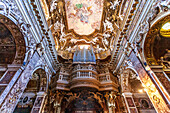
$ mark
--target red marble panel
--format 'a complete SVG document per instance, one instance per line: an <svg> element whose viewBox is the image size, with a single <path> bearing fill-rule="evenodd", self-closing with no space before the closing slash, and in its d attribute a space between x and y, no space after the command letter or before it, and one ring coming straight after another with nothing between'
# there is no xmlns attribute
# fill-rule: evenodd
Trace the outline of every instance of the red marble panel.
<svg viewBox="0 0 170 113"><path fill-rule="evenodd" d="M162 84L170 95L170 82L165 76L162 72L158 72L156 73L155 73L158 78L161 82Z"/></svg>
<svg viewBox="0 0 170 113"><path fill-rule="evenodd" d="M33 108L33 109L32 113L38 113L40 109L41 108Z"/></svg>
<svg viewBox="0 0 170 113"><path fill-rule="evenodd" d="M130 108L130 113L137 113L137 112L136 108Z"/></svg>
<svg viewBox="0 0 170 113"><path fill-rule="evenodd" d="M5 90L6 86L0 86L0 96L4 90Z"/></svg>
<svg viewBox="0 0 170 113"><path fill-rule="evenodd" d="M11 80L15 74L17 72L15 71L8 71L1 81L0 80L0 84L8 84Z"/></svg>
<svg viewBox="0 0 170 113"><path fill-rule="evenodd" d="M40 107L43 99L43 97L37 97L36 101L35 102L35 107Z"/></svg>
<svg viewBox="0 0 170 113"><path fill-rule="evenodd" d="M126 99L128 103L129 107L135 107L134 103L131 97L126 97Z"/></svg>
<svg viewBox="0 0 170 113"><path fill-rule="evenodd" d="M0 79L2 77L5 72L6 71L0 71Z"/></svg>
<svg viewBox="0 0 170 113"><path fill-rule="evenodd" d="M7 72L5 76L4 76L0 82L0 84L8 84L13 77L16 72L14 71L10 72ZM6 87L7 86L0 86L0 96L2 94ZM4 73L5 72L1 73L0 74L4 74ZM2 75L2 76L3 76L4 75Z"/></svg>
<svg viewBox="0 0 170 113"><path fill-rule="evenodd" d="M137 107L141 109L154 109L154 108L149 98L133 98L135 102L136 107ZM147 104L148 103L149 106L148 107L146 106ZM145 102L146 100L147 102L146 104ZM143 101L144 99L145 101Z"/></svg>

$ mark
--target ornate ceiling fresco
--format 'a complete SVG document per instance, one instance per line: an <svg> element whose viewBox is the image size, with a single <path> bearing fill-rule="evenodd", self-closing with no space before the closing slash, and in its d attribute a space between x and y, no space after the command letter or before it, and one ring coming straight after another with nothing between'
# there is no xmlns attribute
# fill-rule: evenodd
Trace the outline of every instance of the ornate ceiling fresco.
<svg viewBox="0 0 170 113"><path fill-rule="evenodd" d="M72 29L78 34L81 35L88 35L92 33L97 29L98 30L100 30L101 18L102 18L103 6L103 0L93 0L95 1L89 0L85 0L81 1L79 0L75 0L69 1L71 0L65 0L66 13L67 19L68 28L69 30Z"/></svg>
<svg viewBox="0 0 170 113"><path fill-rule="evenodd" d="M63 0L55 0L48 3L52 3L49 5L50 13L50 17L48 21L48 23L50 27L56 42L56 48L58 52L58 55L65 59L72 59L73 55L72 54L76 51L77 47L84 46L93 47L95 55L97 56L97 59L103 59L107 58L110 54L110 53L113 48L113 44L116 33L119 29L119 24L120 24L122 20L119 15L119 11L121 4L121 2L117 0Z"/></svg>

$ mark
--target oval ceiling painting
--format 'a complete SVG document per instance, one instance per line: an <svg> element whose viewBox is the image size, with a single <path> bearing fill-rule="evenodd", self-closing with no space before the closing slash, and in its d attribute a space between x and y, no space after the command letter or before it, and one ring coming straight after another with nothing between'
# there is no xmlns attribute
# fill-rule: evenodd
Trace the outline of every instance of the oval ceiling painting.
<svg viewBox="0 0 170 113"><path fill-rule="evenodd" d="M69 30L73 29L74 31L75 32L80 35L89 35L93 33L96 29L99 30L100 30L100 26L102 17L103 9L103 0L71 0L65 0L65 4L66 10L67 20L68 28Z"/></svg>

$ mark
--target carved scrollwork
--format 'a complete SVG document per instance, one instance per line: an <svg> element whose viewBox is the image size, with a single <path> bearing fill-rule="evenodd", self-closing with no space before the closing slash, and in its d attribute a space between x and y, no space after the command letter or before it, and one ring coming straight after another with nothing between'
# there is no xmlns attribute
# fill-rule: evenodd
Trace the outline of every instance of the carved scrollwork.
<svg viewBox="0 0 170 113"><path fill-rule="evenodd" d="M80 91L82 92L76 93L69 93L66 95L70 97L65 97L68 103L67 102L66 109L70 103L75 100L78 100L85 101L81 104L85 104L85 103L87 100L90 101L94 99L100 104L102 108L104 107L104 103L105 103L103 94L102 94L98 92L93 92L85 90Z"/></svg>
<svg viewBox="0 0 170 113"><path fill-rule="evenodd" d="M137 35L136 42L139 43L145 38L146 34L147 33L149 32L151 21L155 19L159 13L166 11L170 8L170 2L168 1L162 1L156 0L153 4L148 14L147 15L145 20L141 23L139 27L139 31ZM158 32L154 30L153 32Z"/></svg>
<svg viewBox="0 0 170 113"><path fill-rule="evenodd" d="M11 32L14 38L15 38L16 46L17 47L16 50L18 56L15 58L18 60L14 60L14 62L12 63L18 64L22 64L25 56L24 57L25 53L27 54L26 58L24 62L27 62L32 57L34 49L32 49L36 46L34 46L35 42L34 38L33 38L31 33L30 32L30 25L24 22L21 14L19 10L14 1L8 1L4 0L6 1L1 1L0 3L1 11L0 9L1 18L1 22L5 24L6 24ZM10 20L12 15L12 20ZM27 48L25 47L23 46L27 46ZM22 54L23 56L21 56ZM5 20L7 21L4 21ZM21 46L23 47L20 47ZM25 63L24 64L25 66Z"/></svg>
<svg viewBox="0 0 170 113"><path fill-rule="evenodd" d="M108 0L103 2L103 12L102 14L103 16L100 23L101 23L100 28L99 30L95 29L96 30L92 33L87 35L83 35L79 34L72 29L67 28L69 27L67 22L69 21L67 17L78 18L78 16L82 22L82 23L85 22L83 17L79 17L79 14L80 13L86 9L81 8L83 7L87 7L88 6L82 3L78 4L78 2L74 8L74 9L76 13L69 13L68 11L72 6L70 2L62 0L54 0L51 4L51 10L50 8L51 18L51 29L54 35L56 43L56 48L58 51L58 55L59 55L65 59L70 59L69 55L67 54L71 54L74 53L76 48L77 48L77 45L83 44L88 45L92 45L96 54L99 54L99 58L103 59L110 55L109 51L111 51L114 39L116 35L116 31L117 31L122 20L119 16L118 13L120 8L119 6L121 3L121 1L115 0ZM102 4L101 1L96 1L95 4L100 6L101 8ZM89 9L93 6L87 8L89 13L91 14L93 12ZM92 25L94 28L99 25L96 24L95 26ZM85 13L81 14L84 15L84 14ZM84 24L88 24L86 23L84 23Z"/></svg>
<svg viewBox="0 0 170 113"><path fill-rule="evenodd" d="M148 22L149 21L145 21L143 24L142 22L139 28L139 31L137 35L136 42L139 43L143 40L144 36L149 30L150 26Z"/></svg>
<svg viewBox="0 0 170 113"><path fill-rule="evenodd" d="M153 9L155 9L159 12L167 11L170 7L170 1L168 0L156 0L153 5Z"/></svg>
<svg viewBox="0 0 170 113"><path fill-rule="evenodd" d="M158 60L158 64L159 63L166 69L170 69L170 50L167 50L167 52L164 56L159 59L161 60Z"/></svg>
<svg viewBox="0 0 170 113"><path fill-rule="evenodd" d="M161 28L161 26L165 24L165 23L169 21L169 15L163 18L152 26L149 30L147 35L146 36L145 40L145 44L144 48L145 54L146 59L149 65L158 65L158 57L156 60L154 52L152 48L153 48L153 44L154 44L156 39L159 40L160 38L159 34L160 34L159 32Z"/></svg>

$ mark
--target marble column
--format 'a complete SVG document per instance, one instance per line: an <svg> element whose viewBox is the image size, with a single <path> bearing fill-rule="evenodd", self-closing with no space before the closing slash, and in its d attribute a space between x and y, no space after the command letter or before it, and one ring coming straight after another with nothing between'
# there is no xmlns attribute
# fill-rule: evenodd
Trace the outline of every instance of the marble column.
<svg viewBox="0 0 170 113"><path fill-rule="evenodd" d="M146 92L148 95L151 101L154 106L156 111L159 113L166 113L170 112L170 109L167 103L168 101L165 99L163 98L166 98L166 94L160 90L161 88L161 86L157 80L157 78L154 73L150 70L146 69L149 67L144 67L141 62L138 58L133 51L132 51L129 57L135 70L136 70L143 85L145 86Z"/></svg>

